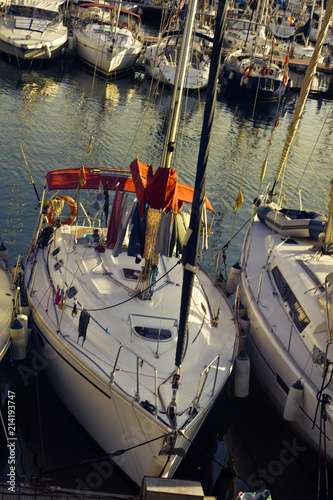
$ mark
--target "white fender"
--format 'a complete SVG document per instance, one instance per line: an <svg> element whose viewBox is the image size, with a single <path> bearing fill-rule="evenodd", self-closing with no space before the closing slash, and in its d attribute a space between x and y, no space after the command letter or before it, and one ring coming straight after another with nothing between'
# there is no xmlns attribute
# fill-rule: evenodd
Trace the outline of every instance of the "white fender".
<svg viewBox="0 0 333 500"><path fill-rule="evenodd" d="M25 359L26 355L26 335L25 328L18 319L15 319L10 329L10 333L12 346L12 355L14 360L21 360Z"/></svg>
<svg viewBox="0 0 333 500"><path fill-rule="evenodd" d="M248 356L245 351L241 351L237 357L235 361L234 385L235 396L241 398L247 397L249 393L250 373L250 360Z"/></svg>
<svg viewBox="0 0 333 500"><path fill-rule="evenodd" d="M231 267L227 282L227 292L231 295L235 292L237 285L238 279L241 272L241 268L238 262L236 264Z"/></svg>
<svg viewBox="0 0 333 500"><path fill-rule="evenodd" d="M283 417L286 421L293 422L296 417L297 411L302 401L303 393L304 390L303 385L300 380L296 381L291 387L289 391L284 410Z"/></svg>

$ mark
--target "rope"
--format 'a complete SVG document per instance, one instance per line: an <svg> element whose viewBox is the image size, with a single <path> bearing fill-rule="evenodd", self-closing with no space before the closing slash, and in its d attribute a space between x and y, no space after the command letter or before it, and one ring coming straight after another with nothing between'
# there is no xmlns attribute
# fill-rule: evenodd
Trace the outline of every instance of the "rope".
<svg viewBox="0 0 333 500"><path fill-rule="evenodd" d="M295 194L299 191L301 182L302 182L303 178L308 167L309 166L314 174L317 181L319 185L322 189L324 193L326 198L329 199L329 197L322 185L320 183L318 177L313 169L310 164L310 162L311 158L314 153L314 152L319 140L319 138L326 123L327 119L333 108L333 105L331 105L331 108L327 114L326 118L323 122L323 123L312 150L309 158L308 159L299 141L299 139L297 135L296 137L297 141L301 149L304 156L307 161L302 174L301 176L293 197L290 201L290 203L289 208L291 204L292 204L295 197Z"/></svg>
<svg viewBox="0 0 333 500"><path fill-rule="evenodd" d="M230 470L230 468L225 466L208 453L187 436L182 430L177 431L186 439L190 442L192 446L198 449L201 453L207 457L213 462L220 466L223 470L228 471L230 472L231 476L242 480L246 485L247 481L245 479L238 475L233 471Z"/></svg>
<svg viewBox="0 0 333 500"><path fill-rule="evenodd" d="M108 306L101 308L94 309L90 309L84 308L88 312L92 312L105 310L114 308L124 304L130 301L143 294L154 286L174 269L177 265L181 264L182 260L181 259L177 261L177 263L164 274L145 289L137 293L131 297L123 301L113 305ZM66 306L69 307L71 306Z"/></svg>
<svg viewBox="0 0 333 500"><path fill-rule="evenodd" d="M313 429L315 425L319 408L320 407L319 439L318 464L318 499L324 497L321 497L321 465L322 459L324 463L325 479L326 495L326 499L328 500L328 479L327 475L328 471L326 441L327 441L326 430L326 419L327 421L326 405L330 403L331 399L328 394L323 394L323 391L331 384L333 377L333 369L332 371L333 363L331 362L327 362L323 375L322 385L321 389L317 392L317 401L318 401L314 418L312 428ZM330 365L331 367L331 372L328 380L325 385L325 381ZM323 441L323 450L322 447L322 439Z"/></svg>
<svg viewBox="0 0 333 500"><path fill-rule="evenodd" d="M57 472L67 470L92 463L108 459L109 460L114 457L117 457L127 452L158 440L163 439L173 434L173 432L170 432L157 437L138 444L125 449L120 449L115 451L115 452L91 459L87 459L75 464L58 468L44 470L44 473L53 474Z"/></svg>

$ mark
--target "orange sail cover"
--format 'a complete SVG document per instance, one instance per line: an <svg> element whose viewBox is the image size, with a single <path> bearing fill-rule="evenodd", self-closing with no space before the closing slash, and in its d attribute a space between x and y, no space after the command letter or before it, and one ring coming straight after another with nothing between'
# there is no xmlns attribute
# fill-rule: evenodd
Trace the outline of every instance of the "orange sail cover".
<svg viewBox="0 0 333 500"><path fill-rule="evenodd" d="M107 181L109 191L115 191L117 184L120 191L125 191L135 193L140 203L140 210L147 203L154 208L169 211L171 210L180 211L184 202L192 203L193 197L193 188L177 181L177 174L174 169L159 168L154 175L152 168L140 162L136 159L131 164L131 170L111 168L85 168L85 183L80 185L79 180L80 168L64 169L51 171L47 173L46 177L47 185L49 190L90 189L99 190L100 182L105 189ZM208 199L206 198L206 208L215 213Z"/></svg>
<svg viewBox="0 0 333 500"><path fill-rule="evenodd" d="M178 211L177 183L177 174L175 170L171 168L158 168L155 174L154 174L152 166L145 165L136 159L130 165L131 171L137 197L139 201L140 213L141 217L143 217L146 204L152 208L158 210L164 210L168 212L172 210L176 212Z"/></svg>
<svg viewBox="0 0 333 500"><path fill-rule="evenodd" d="M142 163L136 158L130 166L136 194L139 201L140 209L140 214L143 218L146 203L154 209L161 210L168 212L172 210L176 212L181 211L184 202L192 203L193 197L193 188L190 187L177 181L177 172L172 168L158 168L155 174L152 167ZM206 197L206 204L208 209L214 211Z"/></svg>

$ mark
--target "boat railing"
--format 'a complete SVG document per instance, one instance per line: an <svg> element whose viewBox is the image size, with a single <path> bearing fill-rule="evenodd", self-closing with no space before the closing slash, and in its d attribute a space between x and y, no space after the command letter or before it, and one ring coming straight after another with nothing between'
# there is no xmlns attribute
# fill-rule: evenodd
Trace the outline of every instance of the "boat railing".
<svg viewBox="0 0 333 500"><path fill-rule="evenodd" d="M194 397L190 413L192 418L193 413L196 408L200 406L200 400L209 375L210 371L214 366L216 362L215 377L214 375L213 387L211 391L211 397L213 397L215 393L216 384L220 361L220 353L212 360L210 364L206 366L200 375L196 391L195 397Z"/></svg>
<svg viewBox="0 0 333 500"><path fill-rule="evenodd" d="M152 370L154 374L154 387L155 407L154 414L157 415L158 403L157 368L155 367L145 359L123 344L120 344L118 351L113 369L110 375L110 387L114 382L117 370L118 370L118 363L120 356L122 350L125 349L129 353L133 355L136 359L136 387L135 400L139 402L140 400L140 377L141 373L140 371L144 364L149 366Z"/></svg>

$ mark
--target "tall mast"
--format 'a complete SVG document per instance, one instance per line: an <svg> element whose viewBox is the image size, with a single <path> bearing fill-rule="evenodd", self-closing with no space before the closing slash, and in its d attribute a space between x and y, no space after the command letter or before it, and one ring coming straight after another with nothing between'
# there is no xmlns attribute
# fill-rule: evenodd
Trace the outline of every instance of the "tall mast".
<svg viewBox="0 0 333 500"><path fill-rule="evenodd" d="M174 89L172 99L166 136L162 156L161 166L168 168L171 166L174 154L175 142L180 118L180 114L182 103L182 99L188 68L188 64L191 46L194 23L198 0L189 0L187 7L187 12L180 53L177 63L177 70L174 85Z"/></svg>
<svg viewBox="0 0 333 500"><path fill-rule="evenodd" d="M192 292L197 267L197 263L200 233L201 217L204 203L206 174L210 146L210 142L215 108L218 76L222 51L222 44L226 18L226 13L227 3L223 0L219 0L218 8L216 17L214 38L207 92L198 159L190 223L187 233L186 243L183 248L183 264L184 268L182 292L175 365L175 373L172 385L173 392L172 399L168 408L168 414L171 420L176 424L176 397L181 375L180 373L185 351L188 329L188 323Z"/></svg>
<svg viewBox="0 0 333 500"><path fill-rule="evenodd" d="M291 123L288 132L277 173L276 174L273 186L271 193L271 197L275 195L275 189L289 152L290 148L298 127L311 86L313 79L315 75L319 58L321 54L322 47L325 40L328 28L333 12L333 0L329 0L322 25L318 36L316 44L307 69L297 102Z"/></svg>

